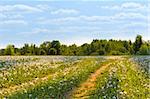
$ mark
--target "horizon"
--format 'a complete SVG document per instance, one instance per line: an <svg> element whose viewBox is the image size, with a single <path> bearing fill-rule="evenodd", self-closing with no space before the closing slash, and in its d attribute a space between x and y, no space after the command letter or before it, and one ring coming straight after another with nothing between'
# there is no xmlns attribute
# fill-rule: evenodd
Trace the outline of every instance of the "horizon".
<svg viewBox="0 0 150 99"><path fill-rule="evenodd" d="M68 45L75 44L79 46L85 43L90 43L94 39L101 39L130 40L134 43L136 35L142 35L144 41L150 40L149 30L150 24L149 25L150 19L149 15L150 11L149 1L147 0L140 1L136 0L131 1L127 0L118 1L110 0L105 1L101 0L99 1L95 0L91 2L87 0L69 1L63 0L65 1L55 1L51 0L41 1L24 1L13 0L15 1L7 0L2 0L0 3L0 48L5 48L9 44L13 44L17 47L22 47L26 43L30 44L32 43L38 45L45 41L59 40L63 44Z"/></svg>
<svg viewBox="0 0 150 99"><path fill-rule="evenodd" d="M86 42L84 43L79 45L79 44L74 43L70 44L66 44L58 40L50 40L44 41L38 44L34 44L38 47L41 46L39 45L45 42L59 41L61 45L65 45L70 46L74 44L78 46L78 47L83 45L84 44L91 44L92 42L94 40L107 40L108 41L112 39L95 39L94 39L88 42ZM16 49L17 48L22 48L24 45L25 44L29 44L30 45L35 43L24 43L24 44L19 46L17 46L13 44L8 44L4 47L0 47L0 49L4 49L9 45L14 45ZM136 39L136 36L134 41L133 41L129 39L129 40L115 39L113 39L111 40L121 41L119 40L124 41L132 41L130 42L134 43ZM142 38L143 42L150 42L150 40L143 40ZM138 36L138 35L137 34L137 36Z"/></svg>

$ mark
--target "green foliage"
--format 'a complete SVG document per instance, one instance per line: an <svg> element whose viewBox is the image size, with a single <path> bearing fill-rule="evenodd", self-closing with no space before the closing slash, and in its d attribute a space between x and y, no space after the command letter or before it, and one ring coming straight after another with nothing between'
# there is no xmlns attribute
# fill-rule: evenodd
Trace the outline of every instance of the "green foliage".
<svg viewBox="0 0 150 99"><path fill-rule="evenodd" d="M52 55L57 55L57 50L54 48L50 48L49 52L51 56Z"/></svg>
<svg viewBox="0 0 150 99"><path fill-rule="evenodd" d="M39 50L40 48L40 55L50 55L49 50L51 47L51 42L45 42L41 44Z"/></svg>
<svg viewBox="0 0 150 99"><path fill-rule="evenodd" d="M145 44L143 44L139 50L138 54L143 55L150 55L150 46L148 46Z"/></svg>
<svg viewBox="0 0 150 99"><path fill-rule="evenodd" d="M112 51L111 50L110 55L122 55L122 53L118 51Z"/></svg>
<svg viewBox="0 0 150 99"><path fill-rule="evenodd" d="M52 48L56 49L56 54L59 55L60 55L60 47L61 45L59 41L54 40L54 41L51 42L51 44Z"/></svg>
<svg viewBox="0 0 150 99"><path fill-rule="evenodd" d="M17 71L17 75L15 72L18 70L17 68L12 71L8 71L10 72L14 75L13 76L19 77L19 79L15 78L14 79L11 83L14 82L16 85L21 86L17 90L13 90L9 95L7 92L3 94L0 94L3 96L0 96L1 98L4 96L8 96L8 98L13 99L20 98L18 99L25 98L27 99L32 98L45 98L43 99L52 98L59 99L60 97L65 99L65 93L71 90L79 84L87 79L91 73L92 72L93 72L98 68L99 68L101 63L103 59L91 58L89 58L85 59L80 59L80 61L73 61L71 64L71 60L68 64L63 64L60 66L56 68L51 68L51 69L46 66L42 65L45 67L50 70L52 71L48 72L45 72L48 74L44 74L44 78L47 77L47 79L43 79L41 76L45 71L46 70L39 65L37 67L37 65L33 67L31 66L25 68L23 69L29 70L29 74L28 77L22 77L21 74L24 75L22 76L26 75L26 71L23 71L21 67L21 71L19 76ZM20 83L16 81L20 80L28 83L25 84L27 85L21 85L22 82ZM29 82L34 81L35 75L37 80L36 83L31 83ZM49 73L52 76L48 76ZM6 85L7 85L7 83L3 84ZM37 71L40 70L39 72ZM61 72L64 71L66 72ZM71 59L70 57L69 59ZM20 68L19 66L18 68ZM8 83L10 83L9 81ZM23 87L23 91L22 89ZM33 71L30 71L31 70ZM38 74L35 74L36 73ZM20 84L17 84L18 83Z"/></svg>
<svg viewBox="0 0 150 99"><path fill-rule="evenodd" d="M39 54L40 55L46 55L46 51L44 49L40 49Z"/></svg>
<svg viewBox="0 0 150 99"><path fill-rule="evenodd" d="M143 41L142 43L142 36L141 35L137 35L135 42L133 45L133 48L136 55L142 45Z"/></svg>
<svg viewBox="0 0 150 99"><path fill-rule="evenodd" d="M90 55L92 51L91 52L92 48L91 50L91 45L86 43L82 45L81 44L79 51L80 49L80 55Z"/></svg>
<svg viewBox="0 0 150 99"><path fill-rule="evenodd" d="M108 40L100 40L96 39L94 40L89 44L86 43L80 46L78 46L75 44L69 46L65 45L61 45L60 41L54 40L52 42L48 41L44 42L38 47L34 44L28 45L30 44L26 44L21 48L14 48L14 46L12 46L8 45L6 49L1 49L0 51L0 55L63 55L72 56L76 55L80 56L91 55L127 55L138 55L136 54L143 55L149 55L150 53L150 44L149 40L148 42L142 40L142 36L141 35L137 35L135 42L132 43L131 40L127 41L115 40L112 39Z"/></svg>
<svg viewBox="0 0 150 99"><path fill-rule="evenodd" d="M98 51L99 55L105 55L106 51L103 49L102 49Z"/></svg>
<svg viewBox="0 0 150 99"><path fill-rule="evenodd" d="M138 65L136 64L135 64L128 59L123 59L125 60L117 60L112 63L105 71L106 72L101 73L101 74L97 79L96 83L96 87L94 90L90 91L89 92L89 98L87 99L132 99L147 99L149 96L148 91L149 93L149 88L147 87L149 82L149 77L147 77L144 71L139 69ZM142 59L144 58L142 57L141 57Z"/></svg>
<svg viewBox="0 0 150 99"><path fill-rule="evenodd" d="M6 98L11 99L68 99L68 97L71 99L79 99L83 98L90 99L149 99L149 73L146 73L143 67L147 67L148 71L149 61L150 61L148 56L142 56L130 57L132 58L122 56L118 57L89 57L80 57L52 56L13 56L9 61L9 55L4 57L0 57L0 66L0 99ZM78 97L74 97L74 89L76 94L78 94ZM10 67L5 67L10 65ZM93 84L88 83L92 82ZM84 87L80 86L84 85Z"/></svg>
<svg viewBox="0 0 150 99"><path fill-rule="evenodd" d="M70 55L70 52L68 51L70 51L68 47L65 45L61 45L60 52L61 55Z"/></svg>
<svg viewBox="0 0 150 99"><path fill-rule="evenodd" d="M14 46L15 45L8 45L6 48L4 53L6 54L4 55L14 55L14 49L15 51Z"/></svg>

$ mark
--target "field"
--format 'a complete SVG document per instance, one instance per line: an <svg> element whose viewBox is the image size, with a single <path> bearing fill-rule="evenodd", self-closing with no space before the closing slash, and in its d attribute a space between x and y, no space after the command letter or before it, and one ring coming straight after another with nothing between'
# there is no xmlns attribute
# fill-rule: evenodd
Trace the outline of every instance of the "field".
<svg viewBox="0 0 150 99"><path fill-rule="evenodd" d="M1 56L0 59L0 98L11 99L150 99L150 71L149 69L150 65L150 56L91 56L79 56L81 57L73 56Z"/></svg>

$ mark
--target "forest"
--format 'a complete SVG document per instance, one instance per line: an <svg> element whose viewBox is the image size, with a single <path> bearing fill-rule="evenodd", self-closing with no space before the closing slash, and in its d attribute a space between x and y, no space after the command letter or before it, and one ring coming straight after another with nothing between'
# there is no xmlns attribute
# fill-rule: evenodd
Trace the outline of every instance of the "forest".
<svg viewBox="0 0 150 99"><path fill-rule="evenodd" d="M4 49L0 49L0 54L1 56L6 55L58 55L75 56L73 55L80 56L84 56L89 55L93 56L100 55L150 55L150 41L143 41L141 35L137 35L134 42L131 42L131 40L112 40L114 39L106 40L102 40L94 39L90 44L86 43L80 46L75 45L77 44L69 45L69 46L61 44L58 40L48 41L43 42L40 46L35 45L37 44L24 44L24 46L20 48L16 48L15 45L10 44Z"/></svg>

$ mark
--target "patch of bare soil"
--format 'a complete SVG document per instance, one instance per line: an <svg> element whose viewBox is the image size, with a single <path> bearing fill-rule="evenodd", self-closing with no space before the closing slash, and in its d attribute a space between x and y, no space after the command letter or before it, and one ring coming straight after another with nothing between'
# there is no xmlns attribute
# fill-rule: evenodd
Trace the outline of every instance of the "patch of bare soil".
<svg viewBox="0 0 150 99"><path fill-rule="evenodd" d="M74 89L67 98L69 99L73 99L71 98L76 99L87 99L89 97L88 92L94 90L95 89L97 77L101 76L101 75L107 68L110 64L111 63L104 65L100 67L100 68L90 75L90 77L84 82L80 85L79 86L79 87Z"/></svg>

